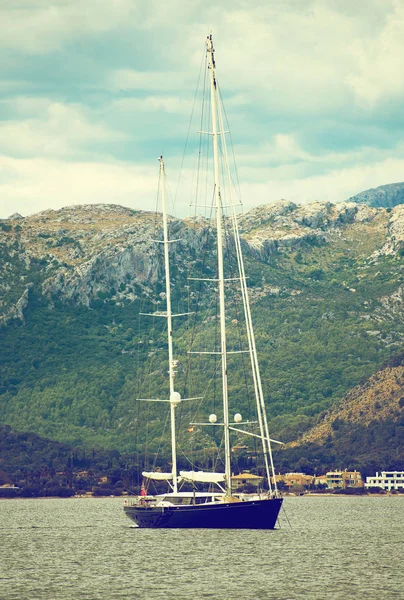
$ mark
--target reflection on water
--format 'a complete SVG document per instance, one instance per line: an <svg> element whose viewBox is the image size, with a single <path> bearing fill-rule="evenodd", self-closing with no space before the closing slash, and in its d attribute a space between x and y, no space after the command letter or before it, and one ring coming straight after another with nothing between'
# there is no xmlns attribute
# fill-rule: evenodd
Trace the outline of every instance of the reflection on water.
<svg viewBox="0 0 404 600"><path fill-rule="evenodd" d="M404 598L403 560L404 556L404 496L380 497L311 497L285 498L284 504L291 526L283 515L280 529L272 531L224 530L152 530L132 528L129 520L124 516L121 499L17 499L0 501L0 600L79 600L143 598L147 600L198 598L248 599L252 598L280 600L299 599L365 599Z"/></svg>

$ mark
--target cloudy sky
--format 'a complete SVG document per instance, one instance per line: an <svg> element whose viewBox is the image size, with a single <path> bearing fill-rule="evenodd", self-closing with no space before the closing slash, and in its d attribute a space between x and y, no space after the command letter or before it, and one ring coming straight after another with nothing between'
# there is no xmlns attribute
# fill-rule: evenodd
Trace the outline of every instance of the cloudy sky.
<svg viewBox="0 0 404 600"><path fill-rule="evenodd" d="M219 80L225 96L245 208L282 199L305 202L317 200L339 201L370 187L404 180L404 0L218 0L214 3L195 0L15 0L0 2L0 218L17 211L26 216L40 210L75 204L102 202L117 203L134 208L153 209L155 205L159 153L164 153L168 174L173 182L177 180L206 34L213 31ZM180 216L188 213L187 201L180 194L176 212Z"/></svg>

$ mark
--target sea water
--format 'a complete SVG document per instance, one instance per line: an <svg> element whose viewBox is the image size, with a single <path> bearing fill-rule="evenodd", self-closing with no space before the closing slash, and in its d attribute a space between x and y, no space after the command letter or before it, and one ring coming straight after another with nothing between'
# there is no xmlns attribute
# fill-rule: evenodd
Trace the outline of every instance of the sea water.
<svg viewBox="0 0 404 600"><path fill-rule="evenodd" d="M285 498L280 528L273 531L245 530L154 530L134 528L123 512L123 500L115 498L97 499L22 499L0 500L0 600L39 600L190 599L194 598L247 599L365 599L404 598L404 496L381 497L306 496Z"/></svg>

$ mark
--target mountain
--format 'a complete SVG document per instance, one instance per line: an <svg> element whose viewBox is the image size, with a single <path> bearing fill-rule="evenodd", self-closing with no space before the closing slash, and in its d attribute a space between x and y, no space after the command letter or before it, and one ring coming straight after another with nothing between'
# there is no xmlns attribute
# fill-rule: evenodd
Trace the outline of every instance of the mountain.
<svg viewBox="0 0 404 600"><path fill-rule="evenodd" d="M368 474L373 473L378 470L402 470L404 466L404 354L396 356L361 385L356 386L328 411L323 414L317 425L302 435L299 439L288 444L281 456L281 460L288 462L293 465L299 464L307 470L320 471L336 468L345 469L356 469Z"/></svg>
<svg viewBox="0 0 404 600"><path fill-rule="evenodd" d="M164 307L162 246L153 240L161 239L161 215L112 205L86 205L46 211L22 219L19 215L0 221L0 365L0 423L69 444L133 451L146 443L152 451L167 444L164 408L136 403L137 397L150 397L166 383L166 357L163 319L139 318L139 312L151 313ZM371 377L389 358L404 348L404 204L385 209L352 202L336 204L319 202L303 206L285 201L252 209L240 218L240 224L258 345L272 431L288 442L311 428L319 417L355 386ZM176 321L176 353L184 357L191 335L202 347L216 340L213 295L188 277L215 277L209 222L202 218L171 219L171 237L181 241L171 245L173 280L183 292L174 291L173 308L182 313L198 308L204 324L196 331L190 318ZM197 396L205 388L213 367L206 362L204 374L189 375L187 358L178 363L178 382L183 396L191 392ZM235 408L248 418L251 404L242 390L242 368L233 358ZM191 437L185 428L184 448L204 448L213 443L208 434L196 428ZM182 408L178 419L186 426L193 417L191 404ZM237 346L237 314L228 313L234 329L229 342Z"/></svg>
<svg viewBox="0 0 404 600"><path fill-rule="evenodd" d="M404 182L400 182L381 186L364 191L355 196L349 198L348 202L353 202L359 204L368 204L369 206L376 207L392 208L400 204L404 204Z"/></svg>
<svg viewBox="0 0 404 600"><path fill-rule="evenodd" d="M291 443L290 448L307 443L314 443L323 444L330 436L335 438L335 433L341 429L342 425L353 426L359 424L366 427L375 421L382 422L389 418L396 418L401 416L401 411L404 407L404 356L400 356L393 362L400 362L394 366L390 365L376 372L365 384L357 386L348 392L341 401L328 411L314 428L304 434L300 440Z"/></svg>

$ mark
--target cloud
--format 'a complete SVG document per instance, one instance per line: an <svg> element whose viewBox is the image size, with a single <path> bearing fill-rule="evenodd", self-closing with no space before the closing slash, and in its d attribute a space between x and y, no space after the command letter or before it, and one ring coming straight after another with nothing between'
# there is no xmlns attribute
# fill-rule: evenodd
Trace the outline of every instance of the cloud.
<svg viewBox="0 0 404 600"><path fill-rule="evenodd" d="M334 203L346 200L353 195L370 188L377 187L386 183L399 182L403 181L404 165L404 158L388 159L363 165L346 166L342 168L330 169L324 174L307 176L296 176L286 167L281 167L282 172L281 177L278 169L271 169L266 172L265 181L261 183L244 179L241 188L244 206L246 210L258 205L273 202L284 199L301 203L307 203L317 201L329 201Z"/></svg>
<svg viewBox="0 0 404 600"><path fill-rule="evenodd" d="M296 165L300 171L303 163L303 169L319 168L328 170L355 165L363 165L383 162L389 158L399 159L404 158L404 142L399 142L395 147L381 148L370 146L355 147L342 152L320 150L316 152L305 149L301 146L295 136L290 134L276 134L271 140L255 149L254 153L249 146L236 147L235 150L241 164L241 169L245 171L254 169L254 165L258 170L264 166L270 168L278 168L283 166L290 171Z"/></svg>
<svg viewBox="0 0 404 600"><path fill-rule="evenodd" d="M0 169L2 173L2 179L0 183L0 217L5 218L17 210L25 216L51 207L55 209L74 204L113 203L146 210L154 210L157 186L157 160L155 169L138 167L128 163L100 162L65 162L61 160L45 159L18 159L0 156Z"/></svg>
<svg viewBox="0 0 404 600"><path fill-rule="evenodd" d="M159 91L160 93L174 90L178 91L178 83L185 74L175 73L168 71L155 71L143 72L132 69L116 69L109 73L105 84L113 90L118 91L139 90L137 91L148 92Z"/></svg>
<svg viewBox="0 0 404 600"><path fill-rule="evenodd" d="M87 152L92 145L109 140L125 139L125 134L109 129L105 124L91 122L82 107L54 102L43 98L16 98L13 102L13 109L17 118L0 121L0 152L6 153L12 156L63 156L69 158Z"/></svg>
<svg viewBox="0 0 404 600"><path fill-rule="evenodd" d="M170 96L166 95L152 95L141 98L125 98L114 101L111 105L110 110L124 111L129 113L148 112L155 115L160 112L184 115L189 114L192 108L192 103L188 100L174 95Z"/></svg>
<svg viewBox="0 0 404 600"><path fill-rule="evenodd" d="M130 163L113 161L95 162L76 161L66 162L49 158L35 159L19 159L2 156L0 162L2 177L0 184L0 218L5 218L16 211L26 215L52 207L56 209L71 204L113 203L144 210L155 210L158 175L157 159L146 166L137 166ZM328 164L324 173L307 175L305 171L292 164L284 164L274 167L262 166L242 168L241 176L241 190L244 206L246 210L258 205L277 201L283 198L298 202L309 202L320 200L335 202L342 201L363 190L390 182L402 181L404 170L404 152L395 158L376 158L359 163L349 164L348 160L335 169ZM184 216L192 212L189 206L190 197L188 188L192 183L192 172L186 168L183 173L183 185L175 201L179 164L179 160L168 169L171 196L170 211L179 216Z"/></svg>
<svg viewBox="0 0 404 600"><path fill-rule="evenodd" d="M8 180L1 180L7 204L2 213L7 215L10 201L23 213L66 203L110 201L115 197L112 181L116 179L116 201L131 205L148 197L155 188L153 161L164 149L168 173L176 180L193 105L196 81L203 59L205 35L213 28L218 75L238 159L240 177L248 205L286 197L343 199L358 190L404 178L396 170L402 166L403 149L400 143L404 119L404 73L401 64L404 48L404 5L402 0L367 0L366 7L348 0L250 0L223 0L207 9L202 1L169 0L165 3L155 0L86 0L17 0L0 5L2 24L0 71L0 151L7 166ZM189 145L195 148L200 122L191 123ZM188 210L185 195L178 200L181 214Z"/></svg>
<svg viewBox="0 0 404 600"><path fill-rule="evenodd" d="M63 44L83 35L91 36L100 34L126 25L131 18L136 21L137 13L137 3L132 0L111 0L107 3L102 0L53 0L52 4L45 0L15 0L9 3L5 2L0 5L0 20L2 24L2 35L0 39L0 47L13 49L21 53L27 52L41 54L60 48Z"/></svg>
<svg viewBox="0 0 404 600"><path fill-rule="evenodd" d="M404 90L404 72L403 67L404 45L404 4L400 0L395 0L392 5L393 10L389 13L385 23L379 33L375 36L355 40L350 47L350 52L353 64L352 72L347 75L346 80L353 89L357 103L364 108L373 108L383 100L402 97Z"/></svg>

